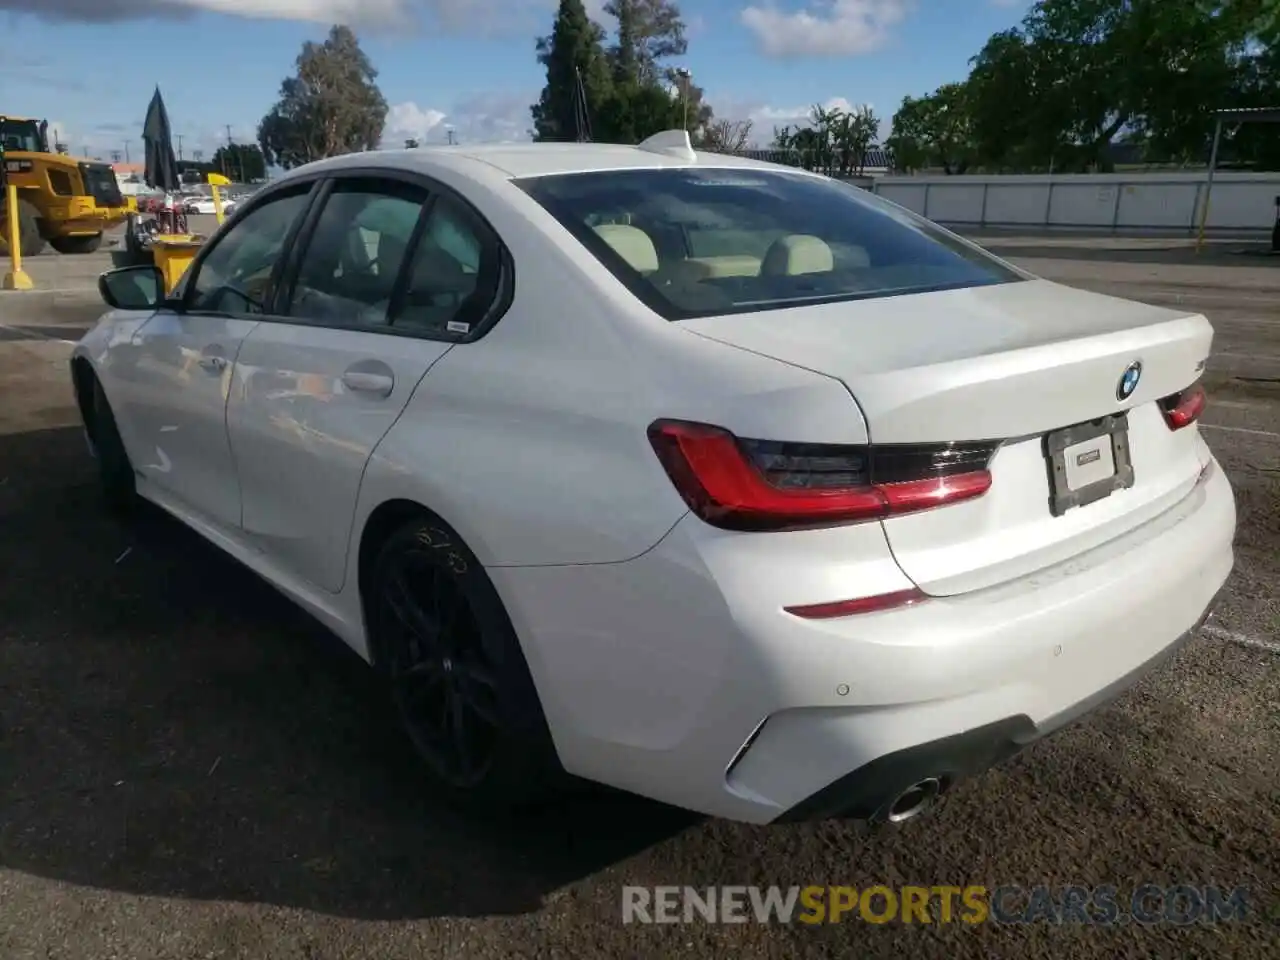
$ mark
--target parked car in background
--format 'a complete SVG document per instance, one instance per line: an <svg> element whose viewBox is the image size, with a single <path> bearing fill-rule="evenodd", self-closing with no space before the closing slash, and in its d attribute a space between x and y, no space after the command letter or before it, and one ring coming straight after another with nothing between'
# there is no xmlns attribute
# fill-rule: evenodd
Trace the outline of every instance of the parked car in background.
<svg viewBox="0 0 1280 960"><path fill-rule="evenodd" d="M904 821L950 787L1115 697L1200 626L1233 566L1234 492L1198 429L1213 331L1204 316L1072 289L1037 278L901 207L813 173L692 149L683 130L632 146L555 143L357 153L302 166L262 189L201 252L171 295L150 265L105 273L100 286L111 311L74 347L70 373L108 502L126 511L139 495L161 506L292 597L388 677L400 718L442 791L467 803L507 803L544 793L565 772L716 816L760 823L835 816Z"/></svg>
<svg viewBox="0 0 1280 960"><path fill-rule="evenodd" d="M216 209L212 197L202 196L187 197L184 203L184 209L187 214L197 214L212 215L216 213Z"/></svg>

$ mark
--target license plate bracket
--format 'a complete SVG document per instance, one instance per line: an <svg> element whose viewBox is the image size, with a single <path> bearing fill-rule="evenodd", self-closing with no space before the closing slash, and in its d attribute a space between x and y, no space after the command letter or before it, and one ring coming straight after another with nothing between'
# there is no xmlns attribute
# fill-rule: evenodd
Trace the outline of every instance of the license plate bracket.
<svg viewBox="0 0 1280 960"><path fill-rule="evenodd" d="M1044 443L1051 491L1050 506L1052 515L1061 516L1071 509L1087 505L1109 496L1115 491L1132 487L1134 483L1134 473L1130 455L1127 414L1121 413L1065 428L1046 434ZM1070 479L1072 473L1067 462L1068 451L1098 438L1106 438L1109 442L1110 457L1114 464L1114 471L1109 475L1073 488ZM1097 461L1094 449L1085 453Z"/></svg>

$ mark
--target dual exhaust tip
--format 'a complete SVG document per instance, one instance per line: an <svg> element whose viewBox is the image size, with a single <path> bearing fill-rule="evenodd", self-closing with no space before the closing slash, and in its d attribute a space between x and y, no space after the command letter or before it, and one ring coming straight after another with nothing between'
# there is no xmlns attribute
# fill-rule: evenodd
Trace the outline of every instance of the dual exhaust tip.
<svg viewBox="0 0 1280 960"><path fill-rule="evenodd" d="M938 777L929 777L910 785L895 796L884 806L876 819L897 824L911 819L930 808L937 800L946 787L945 781Z"/></svg>

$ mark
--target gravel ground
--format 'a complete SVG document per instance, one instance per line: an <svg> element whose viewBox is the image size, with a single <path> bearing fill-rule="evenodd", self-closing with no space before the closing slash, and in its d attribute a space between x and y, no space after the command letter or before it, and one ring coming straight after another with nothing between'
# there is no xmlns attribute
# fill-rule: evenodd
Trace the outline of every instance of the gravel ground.
<svg viewBox="0 0 1280 960"><path fill-rule="evenodd" d="M1240 513L1237 565L1215 627L1123 699L958 791L930 816L866 837L839 823L762 828L709 821L602 789L507 823L460 819L433 802L374 680L346 650L257 579L158 515L127 531L102 515L65 377L67 346L99 308L83 293L0 298L0 959L137 960L485 957L920 956L1044 957L1277 956L1280 949L1280 373L1280 264L1221 251L1199 258L1142 244L1003 237L982 240L1042 275L1107 292L1203 310L1217 328L1206 434L1235 485ZM1114 885L1122 895L1146 883L1248 886L1253 910L1246 920L1194 925L1071 925L737 924L623 925L622 885Z"/></svg>

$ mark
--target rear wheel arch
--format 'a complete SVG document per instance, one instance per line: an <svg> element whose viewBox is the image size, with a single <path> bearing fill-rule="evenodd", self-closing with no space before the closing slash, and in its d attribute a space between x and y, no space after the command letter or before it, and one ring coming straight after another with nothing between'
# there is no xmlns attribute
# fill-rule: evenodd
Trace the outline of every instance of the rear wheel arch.
<svg viewBox="0 0 1280 960"><path fill-rule="evenodd" d="M387 651L377 649L377 638L370 629L370 602L374 570L380 552L390 537L408 523L416 519L424 522L441 524L466 545L465 541L446 520L420 502L405 498L395 498L379 504L366 519L361 535L357 558L357 584L360 598L361 612L368 644L368 657L373 666L380 670L385 668Z"/></svg>
<svg viewBox="0 0 1280 960"><path fill-rule="evenodd" d="M398 550L428 551L445 575L468 604L478 631L454 652L445 653L444 672L450 671L449 662L465 663L464 650L475 650L491 680L484 683L497 693L493 706L498 740L492 768L475 790L446 783L447 792L453 799L505 808L556 793L565 784L564 771L520 639L500 594L464 538L444 519L417 500L391 499L378 505L365 521L358 548L360 604L367 642L367 656L374 669L390 682L397 707L420 752L425 749L419 741L406 705L416 701L395 692L417 669L405 667L405 660L421 654L385 631L387 613L379 594L379 579L396 560Z"/></svg>

